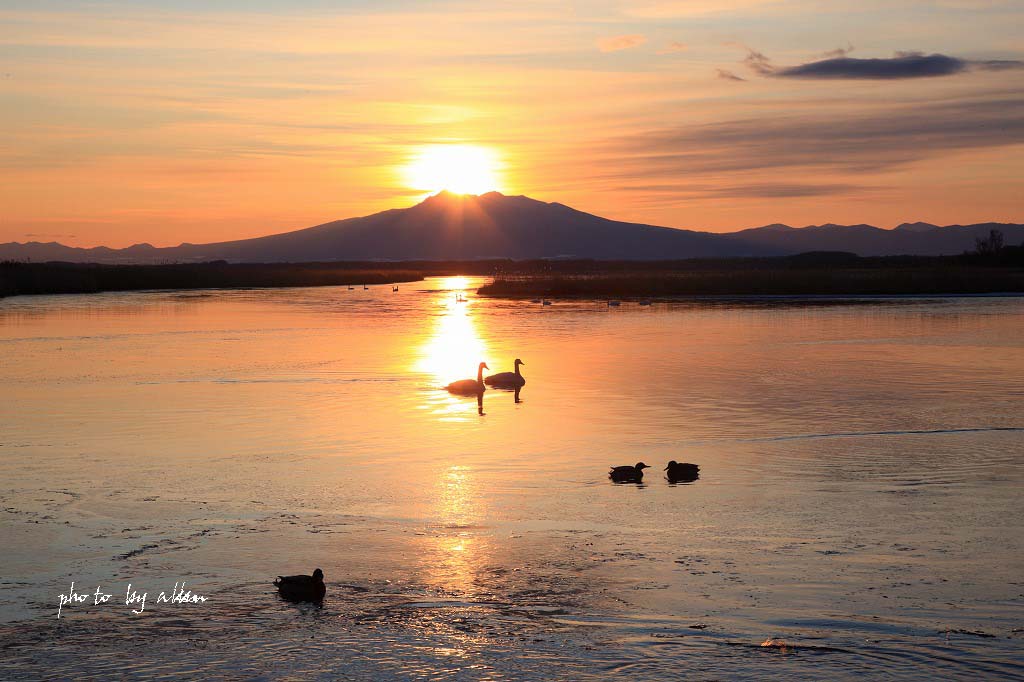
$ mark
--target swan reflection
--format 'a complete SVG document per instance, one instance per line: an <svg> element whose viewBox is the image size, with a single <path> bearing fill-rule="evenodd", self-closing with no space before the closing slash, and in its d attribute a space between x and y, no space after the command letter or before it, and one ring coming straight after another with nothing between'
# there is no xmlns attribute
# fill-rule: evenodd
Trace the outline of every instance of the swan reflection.
<svg viewBox="0 0 1024 682"><path fill-rule="evenodd" d="M520 404L522 401L520 396L522 387L517 387L514 389L496 389L489 392L493 397L498 390L499 391L504 393L513 392L513 404ZM487 391L477 394L478 416L485 416L484 407L484 400L488 392ZM497 396L490 399L497 400Z"/></svg>

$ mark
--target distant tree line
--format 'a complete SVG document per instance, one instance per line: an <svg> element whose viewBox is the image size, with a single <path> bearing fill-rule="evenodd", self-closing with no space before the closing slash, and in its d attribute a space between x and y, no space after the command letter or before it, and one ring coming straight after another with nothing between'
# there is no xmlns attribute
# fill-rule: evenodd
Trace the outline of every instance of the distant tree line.
<svg viewBox="0 0 1024 682"><path fill-rule="evenodd" d="M987 237L979 239L974 251L955 256L896 256L862 257L848 252L812 252L780 257L708 258L657 261L610 261L579 259L371 262L231 264L225 261L202 263L147 265L109 265L54 262L44 263L0 262L0 296L161 289L240 288L289 287L381 284L419 280L426 276L461 275L495 277L494 293L516 280L549 278L552 282L584 278L617 276L624 281L646 279L648 285L625 287L639 291L649 285L665 294L716 288L709 283L715 278L706 275L704 285L682 284L680 278L666 279L667 274L693 276L724 273L718 280L724 289L754 293L775 287L805 293L813 293L816 286L826 293L850 287L894 293L1009 291L1022 291L1018 282L1024 275L1024 246L1005 246L1002 233L994 229ZM845 285L829 279L829 273L847 272ZM574 286L581 296L587 287ZM765 275L745 277L758 271Z"/></svg>

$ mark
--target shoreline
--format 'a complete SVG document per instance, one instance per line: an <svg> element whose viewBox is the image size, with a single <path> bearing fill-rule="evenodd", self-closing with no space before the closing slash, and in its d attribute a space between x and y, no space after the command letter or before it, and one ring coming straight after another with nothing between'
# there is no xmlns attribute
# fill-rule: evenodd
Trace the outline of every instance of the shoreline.
<svg viewBox="0 0 1024 682"><path fill-rule="evenodd" d="M434 276L483 276L493 278L476 292L481 296L497 298L640 299L809 297L1024 295L1024 247L1008 247L998 254L921 257L861 257L851 253L815 252L782 257L640 261L547 260L404 261L388 262L347 261L303 263L230 263L223 261L199 263L119 265L54 262L0 262L0 297L121 291L274 288L332 286L385 285L418 281Z"/></svg>

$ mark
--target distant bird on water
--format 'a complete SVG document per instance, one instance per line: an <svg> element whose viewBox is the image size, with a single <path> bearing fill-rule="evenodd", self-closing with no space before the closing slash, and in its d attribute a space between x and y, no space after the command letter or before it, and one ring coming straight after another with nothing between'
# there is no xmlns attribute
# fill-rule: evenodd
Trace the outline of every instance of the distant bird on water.
<svg viewBox="0 0 1024 682"><path fill-rule="evenodd" d="M279 576L274 582L282 598L291 601L299 601L322 602L326 592L322 569L317 567L311 576L307 575Z"/></svg>
<svg viewBox="0 0 1024 682"><path fill-rule="evenodd" d="M394 287L393 285L393 292L398 292L399 288L396 284Z"/></svg>
<svg viewBox="0 0 1024 682"><path fill-rule="evenodd" d="M490 375L483 380L486 385L498 388L507 388L511 389L520 387L526 384L525 378L520 374L520 366L526 364L518 358L514 362L514 372L504 372Z"/></svg>
<svg viewBox="0 0 1024 682"><path fill-rule="evenodd" d="M666 477L671 483L680 482L691 482L699 479L699 466L691 463L681 463L674 461L670 461L665 469Z"/></svg>
<svg viewBox="0 0 1024 682"><path fill-rule="evenodd" d="M635 466L620 466L612 467L609 473L609 478L616 483L622 483L633 482L638 483L642 481L643 475L643 469L651 467L639 461Z"/></svg>
<svg viewBox="0 0 1024 682"><path fill-rule="evenodd" d="M477 395L485 392L485 386L482 373L484 369L489 369L488 365L484 362L480 362L478 368L477 380L466 379L453 382L449 384L444 388L451 393L461 395Z"/></svg>

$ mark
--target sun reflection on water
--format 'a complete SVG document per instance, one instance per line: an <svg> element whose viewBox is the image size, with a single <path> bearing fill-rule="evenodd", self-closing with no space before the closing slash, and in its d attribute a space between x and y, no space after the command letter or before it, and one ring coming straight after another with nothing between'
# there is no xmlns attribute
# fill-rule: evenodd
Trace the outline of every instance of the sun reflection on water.
<svg viewBox="0 0 1024 682"><path fill-rule="evenodd" d="M423 553L425 578L444 594L472 597L477 591L479 565L483 558L481 553L487 543L481 545L476 526L485 515L481 505L482 498L471 468L460 465L453 465L440 472L437 484L434 516L438 529Z"/></svg>
<svg viewBox="0 0 1024 682"><path fill-rule="evenodd" d="M464 297L469 281L464 277L449 277L442 282L439 293L442 310L437 317L432 333L420 350L414 367L416 371L432 375L441 387L459 379L475 378L478 363L486 360L486 348L478 334L472 314L472 300ZM458 401L460 405L466 401Z"/></svg>

